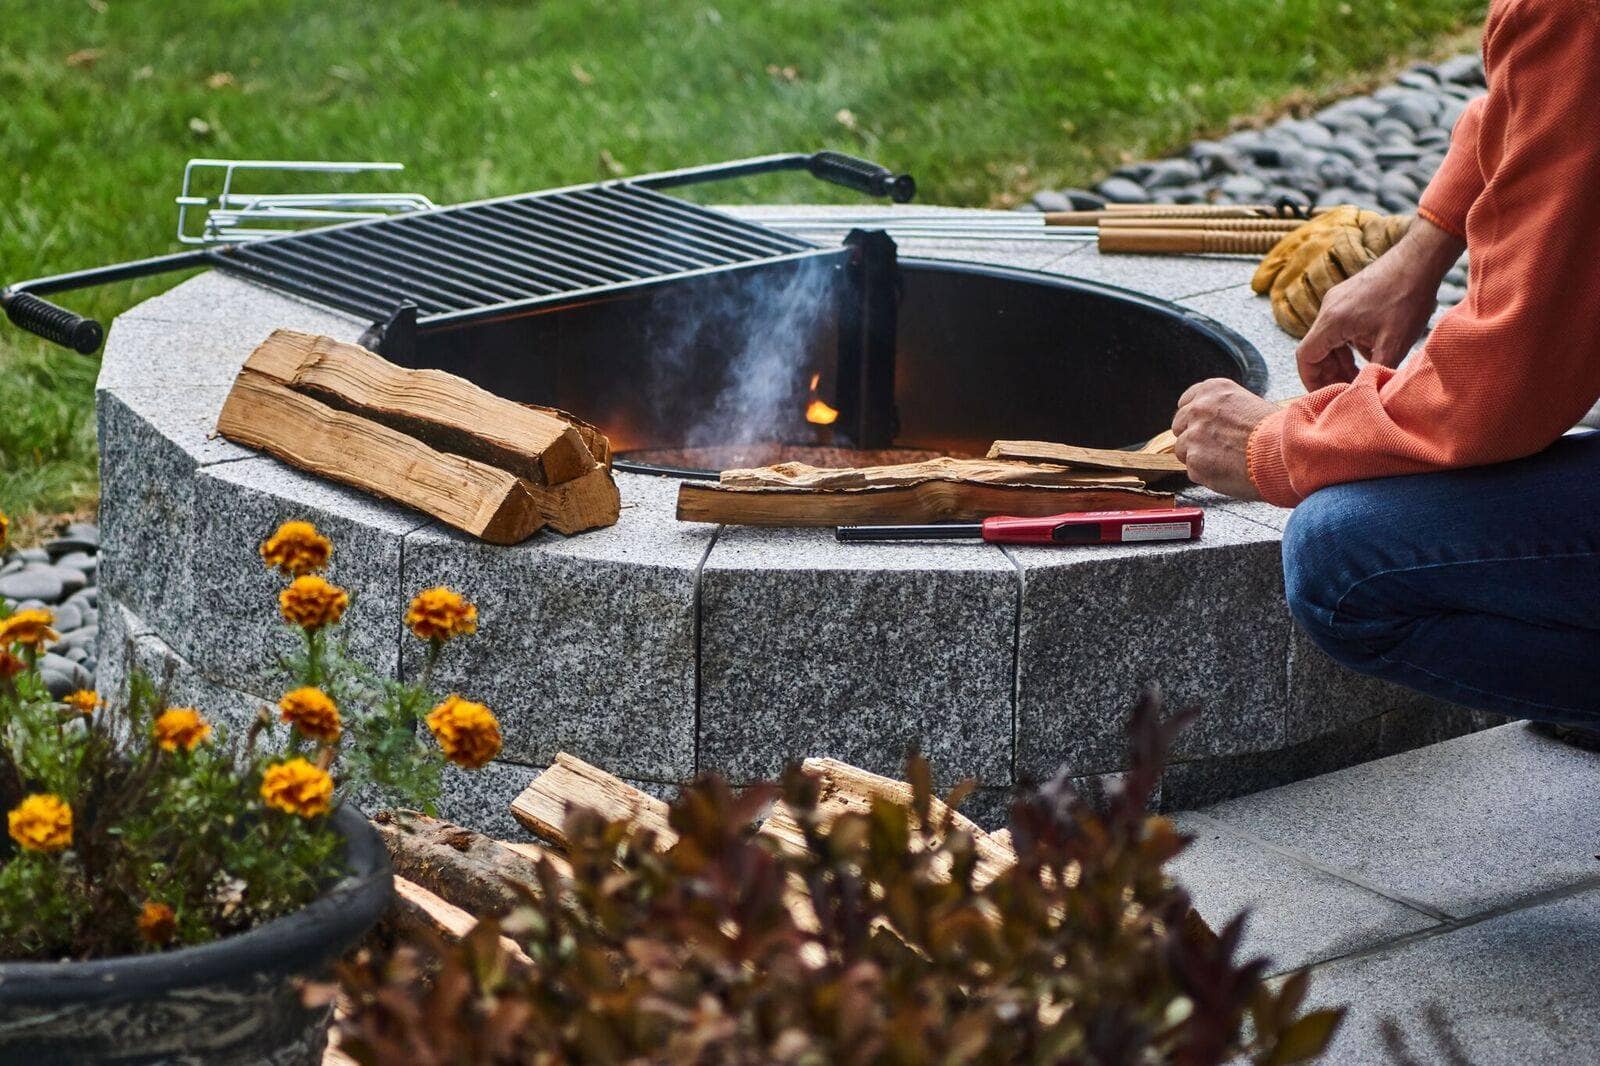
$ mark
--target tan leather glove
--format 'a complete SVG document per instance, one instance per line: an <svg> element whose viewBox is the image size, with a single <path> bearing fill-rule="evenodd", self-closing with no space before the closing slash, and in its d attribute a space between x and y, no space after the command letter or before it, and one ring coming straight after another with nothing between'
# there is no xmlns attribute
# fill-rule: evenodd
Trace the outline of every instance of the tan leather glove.
<svg viewBox="0 0 1600 1066"><path fill-rule="evenodd" d="M1289 233L1265 256L1251 281L1256 294L1270 293L1274 318L1281 328L1296 338L1305 336L1320 309L1322 299L1330 288L1363 269L1402 237L1411 224L1410 216L1385 216L1349 205L1327 211Z"/></svg>

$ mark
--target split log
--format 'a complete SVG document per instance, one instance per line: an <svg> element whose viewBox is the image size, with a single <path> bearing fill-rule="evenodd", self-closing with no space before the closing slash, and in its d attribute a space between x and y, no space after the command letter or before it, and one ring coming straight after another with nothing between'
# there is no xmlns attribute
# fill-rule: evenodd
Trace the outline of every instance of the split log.
<svg viewBox="0 0 1600 1066"><path fill-rule="evenodd" d="M404 369L357 345L322 336L279 329L253 351L244 367L331 406L376 421L441 451L461 455L506 470L537 485L557 485L589 473L597 463L578 428L550 412L499 397L458 376L435 370Z"/></svg>
<svg viewBox="0 0 1600 1066"><path fill-rule="evenodd" d="M1187 473L1184 464L1171 455L1081 447L1041 441L1017 441L1003 440L994 442L989 451L989 458L1027 463L1058 464L1062 467L1095 470L1108 470L1131 475L1153 482Z"/></svg>
<svg viewBox="0 0 1600 1066"><path fill-rule="evenodd" d="M921 462L884 466L849 468L822 468L795 461L757 468L722 471L719 484L737 488L793 488L825 490L912 486L932 481L998 484L1115 486L1139 489L1145 486L1138 476L1085 475L1081 470L1029 460L1004 462L1012 457L996 457L992 451L989 459L961 459L942 457Z"/></svg>
<svg viewBox="0 0 1600 1066"><path fill-rule="evenodd" d="M820 491L788 488L743 488L685 481L679 488L677 520L738 525L793 527L821 527L860 523L912 524L951 520L977 520L993 516L1043 517L1068 512L1170 508L1176 503L1173 495L1100 482L1068 485L994 484L948 481L928 481L913 485Z"/></svg>
<svg viewBox="0 0 1600 1066"><path fill-rule="evenodd" d="M395 878L395 901L388 918L401 933L429 934L447 941L459 940L467 935L477 924L477 918L418 884L399 876ZM513 969L524 970L532 968L532 961L514 941L502 935L499 939Z"/></svg>
<svg viewBox="0 0 1600 1066"><path fill-rule="evenodd" d="M846 813L869 813L874 798L908 807L912 801L913 793L911 784L871 773L834 759L812 758L804 761L803 768L821 779L818 813L825 824ZM949 813L953 827L973 836L978 860L974 878L981 884L986 883L1015 863L1015 855L1009 845L996 843L987 832L958 811L951 809L940 799L932 798L930 806L930 819L937 824ZM805 847L803 831L791 812L780 803L762 826L760 831L787 847L801 848Z"/></svg>
<svg viewBox="0 0 1600 1066"><path fill-rule="evenodd" d="M655 832L658 845L664 849L676 842L677 835L668 824L668 804L567 753L558 753L550 767L536 778L511 804L512 815L540 836L559 845L567 844L564 825L568 810L574 807L589 808L611 821L625 820Z"/></svg>
<svg viewBox="0 0 1600 1066"><path fill-rule="evenodd" d="M614 481L604 467L591 463L586 473L555 486L538 486L496 466L435 449L404 433L294 391L268 377L247 368L237 378L219 418L218 432L232 441L270 453L296 467L425 512L458 529L496 544L515 544L547 525L566 535L614 524L620 512L620 498Z"/></svg>
<svg viewBox="0 0 1600 1066"><path fill-rule="evenodd" d="M430 514L453 527L490 542L505 545L518 543L542 528L546 521L530 483L508 472L470 459L434 450L414 438L354 414L342 412L292 390L248 368L240 373L219 416L218 432L234 442L265 451L297 467Z"/></svg>
<svg viewBox="0 0 1600 1066"><path fill-rule="evenodd" d="M511 882L536 887L540 884L538 865L541 859L548 861L559 875L570 878L571 869L563 858L532 847L514 848L473 831L414 811L383 811L371 819L391 857L396 873L478 916L502 916L521 901Z"/></svg>

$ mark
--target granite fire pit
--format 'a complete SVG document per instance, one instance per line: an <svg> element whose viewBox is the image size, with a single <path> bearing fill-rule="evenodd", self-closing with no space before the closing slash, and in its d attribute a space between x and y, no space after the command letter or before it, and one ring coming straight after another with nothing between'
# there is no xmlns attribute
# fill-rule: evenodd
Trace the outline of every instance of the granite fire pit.
<svg viewBox="0 0 1600 1066"><path fill-rule="evenodd" d="M238 366L272 329L286 326L355 341L369 324L213 272L196 277L118 317L107 342L98 390L102 485L101 685L118 686L130 660L173 677L174 697L239 726L282 691L276 660L292 647L272 607L279 583L262 569L254 548L283 519L310 518L337 541L330 578L354 592L345 627L355 653L382 674L413 676L424 649L400 627L402 607L419 588L449 583L480 605L481 633L449 651L437 685L489 703L506 730L502 758L480 774L450 777L443 815L490 832L516 834L505 805L561 749L657 792L709 770L741 782L773 776L791 757L831 755L879 772L898 773L909 744L919 745L946 783L971 774L983 785L972 807L979 818L997 815L1011 786L1065 771L1088 778L1120 771L1127 711L1142 683L1159 680L1176 704L1201 707L1162 783L1165 805L1186 806L1254 790L1472 729L1486 722L1339 669L1296 634L1284 604L1279 549L1286 511L1191 490L1185 498L1208 508L1206 537L1194 544L1069 549L836 544L829 531L776 531L680 524L673 519L675 480L619 472L624 509L617 527L568 539L544 533L513 549L480 544L414 514L302 474L214 436L215 419ZM1299 393L1290 341L1247 287L1252 264L1233 258L1102 257L1087 244L902 240L905 255L991 263L1095 280L1167 299L1242 333L1266 358L1269 398Z"/></svg>

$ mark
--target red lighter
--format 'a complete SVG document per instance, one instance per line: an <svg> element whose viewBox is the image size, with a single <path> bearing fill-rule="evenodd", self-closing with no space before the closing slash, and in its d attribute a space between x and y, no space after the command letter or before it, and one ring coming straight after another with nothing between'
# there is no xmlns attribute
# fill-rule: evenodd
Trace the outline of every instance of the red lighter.
<svg viewBox="0 0 1600 1066"><path fill-rule="evenodd" d="M1191 540L1200 537L1204 523L1204 511L1196 506L1167 509L1079 512L1043 517L990 517L979 523L946 523L927 525L877 526L840 526L835 533L841 542L863 542L958 539L980 539L989 543L1055 545L1122 543Z"/></svg>

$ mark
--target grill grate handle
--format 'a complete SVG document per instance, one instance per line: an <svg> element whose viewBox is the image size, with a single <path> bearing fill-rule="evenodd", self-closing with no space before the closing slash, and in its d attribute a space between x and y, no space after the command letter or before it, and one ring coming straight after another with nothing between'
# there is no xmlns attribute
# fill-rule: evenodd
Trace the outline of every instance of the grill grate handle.
<svg viewBox="0 0 1600 1066"><path fill-rule="evenodd" d="M12 322L19 327L54 343L86 355L91 354L101 346L104 332L99 322L79 315L28 292L8 291L0 295L0 302Z"/></svg>
<svg viewBox="0 0 1600 1066"><path fill-rule="evenodd" d="M915 195L916 187L914 179L908 174L896 174L881 165L842 153L831 151L820 151L810 157L807 168L814 177L876 197L886 197L897 203L908 203Z"/></svg>

